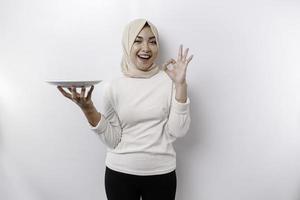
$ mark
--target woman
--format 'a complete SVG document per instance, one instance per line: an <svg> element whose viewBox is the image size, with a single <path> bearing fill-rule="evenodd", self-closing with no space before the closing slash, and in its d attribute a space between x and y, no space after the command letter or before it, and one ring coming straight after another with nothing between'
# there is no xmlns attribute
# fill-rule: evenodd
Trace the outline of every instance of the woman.
<svg viewBox="0 0 300 200"><path fill-rule="evenodd" d="M188 48L183 52L184 47L180 46L177 60L171 59L161 67L154 63L159 53L159 41L157 29L152 23L144 19L136 19L128 24L124 30L122 43L123 47L122 70L124 76L114 80L105 89L103 101L103 109L101 113L97 111L92 102L91 97L94 86L88 91L86 98L84 86L78 94L75 88L68 88L71 94L58 87L62 94L73 101L81 108L87 119L91 130L97 133L107 148L105 180L106 195L109 200L139 200L141 196L143 200L175 199L176 189L176 154L172 145L176 138L184 136L188 131L190 123L189 99L187 95L186 69L193 56L187 58ZM167 68L171 63L174 68Z"/></svg>

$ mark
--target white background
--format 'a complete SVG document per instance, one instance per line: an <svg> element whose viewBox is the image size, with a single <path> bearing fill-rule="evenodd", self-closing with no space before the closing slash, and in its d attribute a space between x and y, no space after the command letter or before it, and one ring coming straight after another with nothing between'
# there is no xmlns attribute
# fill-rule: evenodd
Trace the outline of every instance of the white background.
<svg viewBox="0 0 300 200"><path fill-rule="evenodd" d="M178 186L177 193L177 200L298 200L300 196L300 14L300 2L289 0L252 0L247 1L229 0L225 1L219 0L163 0L142 1L138 0L125 1L109 0L88 1L78 0L11 0L7 1L1 0L0 5L0 200L94 200L105 199L104 180L104 170L105 148L98 137L88 129L87 122L84 116L76 105L62 96L56 88L43 81L50 79L102 79L106 81L121 75L120 62L122 53L121 38L123 29L126 24L137 17L147 18L158 27L160 35L161 51L160 64L171 57L176 58L178 48L181 43L195 55L189 66L188 73L189 94L191 101L192 122L190 131L187 136L176 141ZM103 86L99 84L95 88L92 98L99 109Z"/></svg>

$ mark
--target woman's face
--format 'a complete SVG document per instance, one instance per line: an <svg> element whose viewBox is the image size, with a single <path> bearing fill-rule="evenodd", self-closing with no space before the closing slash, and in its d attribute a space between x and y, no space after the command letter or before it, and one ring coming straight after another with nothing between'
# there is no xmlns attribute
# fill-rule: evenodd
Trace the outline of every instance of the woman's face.
<svg viewBox="0 0 300 200"><path fill-rule="evenodd" d="M155 60L158 54L158 49L156 39L154 35L149 26L145 26L140 32L136 38L131 49L130 56L131 62L133 62L138 69L143 71L147 71L151 66Z"/></svg>

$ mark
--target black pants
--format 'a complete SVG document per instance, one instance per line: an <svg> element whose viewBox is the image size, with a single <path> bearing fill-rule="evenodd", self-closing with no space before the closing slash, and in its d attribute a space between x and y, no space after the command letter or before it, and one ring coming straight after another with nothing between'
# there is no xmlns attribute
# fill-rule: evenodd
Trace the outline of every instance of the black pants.
<svg viewBox="0 0 300 200"><path fill-rule="evenodd" d="M169 173L160 175L141 176L128 174L115 171L107 167L106 166L105 177L105 187L106 193L108 200L140 200L140 197L142 197L142 200L174 200L175 198L177 182L175 170Z"/></svg>

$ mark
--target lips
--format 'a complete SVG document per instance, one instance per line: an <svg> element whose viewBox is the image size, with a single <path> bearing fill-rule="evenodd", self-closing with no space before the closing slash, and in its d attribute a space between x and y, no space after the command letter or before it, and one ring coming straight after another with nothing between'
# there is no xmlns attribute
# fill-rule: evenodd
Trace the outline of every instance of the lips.
<svg viewBox="0 0 300 200"><path fill-rule="evenodd" d="M137 57L143 60L147 60L151 58L151 55L149 54L138 54Z"/></svg>

